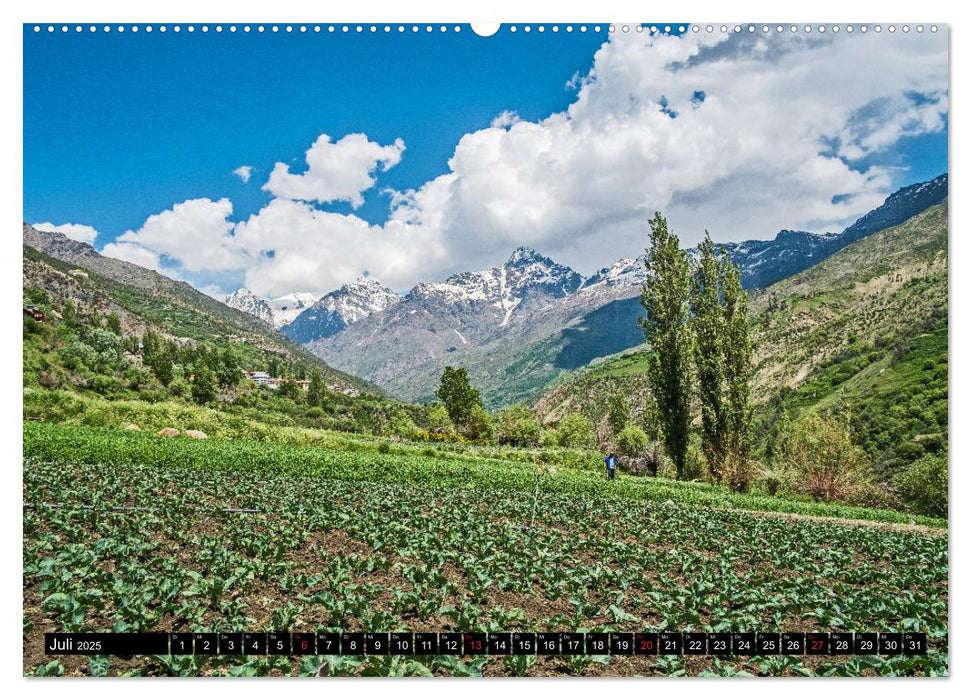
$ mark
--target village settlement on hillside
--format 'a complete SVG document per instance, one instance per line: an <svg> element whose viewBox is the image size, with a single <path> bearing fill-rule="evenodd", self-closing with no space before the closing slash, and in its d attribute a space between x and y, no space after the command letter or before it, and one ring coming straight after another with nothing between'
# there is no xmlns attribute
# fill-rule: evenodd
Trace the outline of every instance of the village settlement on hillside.
<svg viewBox="0 0 971 700"><path fill-rule="evenodd" d="M271 377L269 373L265 371L243 371L244 376L259 386L264 386L269 389L278 389L283 382L291 381L303 390L307 390L310 384L310 380L296 379L288 379L277 377ZM326 386L332 393L340 393L349 396L356 396L360 394L360 391L354 388L346 387L342 387L336 384L330 384Z"/></svg>

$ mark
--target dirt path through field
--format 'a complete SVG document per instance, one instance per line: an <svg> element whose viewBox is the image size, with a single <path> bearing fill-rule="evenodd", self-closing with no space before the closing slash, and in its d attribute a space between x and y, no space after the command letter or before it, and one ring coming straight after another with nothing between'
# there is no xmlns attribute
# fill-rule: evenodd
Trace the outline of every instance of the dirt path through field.
<svg viewBox="0 0 971 700"><path fill-rule="evenodd" d="M799 521L809 521L858 527L868 527L885 530L906 532L936 537L948 537L948 529L915 524L881 522L856 519L807 515L803 514L752 510L713 508L717 510L740 512L760 517L776 517Z"/></svg>

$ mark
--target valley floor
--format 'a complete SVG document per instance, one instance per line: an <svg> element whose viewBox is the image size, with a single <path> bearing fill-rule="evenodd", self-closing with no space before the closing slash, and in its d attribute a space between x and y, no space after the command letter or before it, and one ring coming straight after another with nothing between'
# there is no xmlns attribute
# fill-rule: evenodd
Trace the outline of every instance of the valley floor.
<svg viewBox="0 0 971 700"><path fill-rule="evenodd" d="M932 518L923 527L888 525L872 526L838 520L863 509L833 509L825 519L812 504L792 503L812 518L751 512L761 501L724 501L729 495L713 489L630 477L613 484L570 468L538 477L533 465L216 440L167 439L137 433L27 423L24 428L24 673L188 675L737 675L938 675L947 673L948 538ZM140 658L68 657L52 663L39 653L44 631L79 630L470 630L925 631L931 652L925 657L793 656L737 658L689 657L622 658L589 656L525 657L166 657ZM534 491L540 479L533 528ZM891 512L873 512L886 522Z"/></svg>

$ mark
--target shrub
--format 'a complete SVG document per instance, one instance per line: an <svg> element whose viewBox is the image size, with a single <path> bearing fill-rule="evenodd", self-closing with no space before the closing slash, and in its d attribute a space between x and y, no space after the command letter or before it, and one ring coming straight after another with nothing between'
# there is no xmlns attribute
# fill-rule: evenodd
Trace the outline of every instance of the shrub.
<svg viewBox="0 0 971 700"><path fill-rule="evenodd" d="M121 387L120 381L113 377L99 374L94 376L90 385L93 390L103 395L117 392Z"/></svg>
<svg viewBox="0 0 971 700"><path fill-rule="evenodd" d="M891 491L882 485L874 483L851 484L847 489L844 500L849 504L867 508L900 510L902 505L900 499Z"/></svg>
<svg viewBox="0 0 971 700"><path fill-rule="evenodd" d="M84 371L86 367L93 367L98 364L99 358L97 351L87 344L77 339L73 339L58 350L58 355L64 366L71 370L78 372Z"/></svg>
<svg viewBox="0 0 971 700"><path fill-rule="evenodd" d="M540 435L539 443L542 448L553 448L558 446L556 430L542 429Z"/></svg>
<svg viewBox="0 0 971 700"><path fill-rule="evenodd" d="M428 423L430 431L439 431L454 432L454 427L450 417L446 408L440 404L435 404L428 410Z"/></svg>
<svg viewBox="0 0 971 700"><path fill-rule="evenodd" d="M387 427L388 432L393 435L408 439L412 438L419 432L417 427L407 412L400 410L395 410L390 417Z"/></svg>
<svg viewBox="0 0 971 700"><path fill-rule="evenodd" d="M894 483L906 505L916 512L921 514L946 518L948 509L948 459L946 454L926 455L903 469L894 479Z"/></svg>
<svg viewBox="0 0 971 700"><path fill-rule="evenodd" d="M534 446L540 442L541 432L539 424L532 416L532 412L525 405L514 405L500 412L496 419L496 439L500 445L510 445L522 447Z"/></svg>
<svg viewBox="0 0 971 700"><path fill-rule="evenodd" d="M791 493L795 490L798 480L798 476L794 470L786 468L783 466L776 466L771 468L763 468L758 471L758 481L770 496L783 495Z"/></svg>
<svg viewBox="0 0 971 700"><path fill-rule="evenodd" d="M577 414L569 414L560 421L556 429L556 442L560 447L589 448L594 447L596 440L592 423L584 416Z"/></svg>
<svg viewBox="0 0 971 700"><path fill-rule="evenodd" d="M756 465L748 455L739 450L730 448L723 456L722 466L721 483L738 492L743 493L747 491L750 483L755 477L757 470Z"/></svg>
<svg viewBox="0 0 971 700"><path fill-rule="evenodd" d="M702 478L708 471L708 466L707 461L698 443L694 442L688 446L687 450L683 475L685 480L697 480Z"/></svg>
<svg viewBox="0 0 971 700"><path fill-rule="evenodd" d="M309 420L314 423L319 423L323 421L327 418L326 412L319 406L314 405L306 411L304 415Z"/></svg>
<svg viewBox="0 0 971 700"><path fill-rule="evenodd" d="M803 422L785 442L781 459L784 467L794 470L798 476L796 489L811 496L817 501L824 500L830 501L844 499L848 494L851 486L869 482L871 469L869 458L863 450L852 442L848 425L841 419L812 416Z"/></svg>
<svg viewBox="0 0 971 700"><path fill-rule="evenodd" d="M622 454L630 456L638 456L645 452L649 444L649 441L645 432L633 424L629 424L617 434L616 441L618 451Z"/></svg>
<svg viewBox="0 0 971 700"><path fill-rule="evenodd" d="M37 374L38 383L45 388L55 388L59 387L61 382L59 377L53 373L42 371Z"/></svg>
<svg viewBox="0 0 971 700"><path fill-rule="evenodd" d="M480 404L476 404L471 408L464 430L466 436L472 440L480 440L487 441L491 439L493 432L493 427L492 420L487 411Z"/></svg>

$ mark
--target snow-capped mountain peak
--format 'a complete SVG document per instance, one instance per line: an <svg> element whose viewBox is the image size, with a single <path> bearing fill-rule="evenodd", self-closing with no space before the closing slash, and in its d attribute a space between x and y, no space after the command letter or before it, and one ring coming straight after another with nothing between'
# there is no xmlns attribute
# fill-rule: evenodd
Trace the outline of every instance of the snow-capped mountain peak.
<svg viewBox="0 0 971 700"><path fill-rule="evenodd" d="M268 301L273 312L274 318L274 325L279 328L293 321L297 316L316 302L318 297L314 294L309 292L295 292Z"/></svg>
<svg viewBox="0 0 971 700"><path fill-rule="evenodd" d="M226 305L253 315L278 329L291 321L304 310L313 304L317 298L314 294L307 292L295 292L270 300L258 296L246 288L242 288L225 297L224 301Z"/></svg>
<svg viewBox="0 0 971 700"><path fill-rule="evenodd" d="M408 299L435 301L448 305L463 302L484 302L510 312L529 295L540 293L559 298L575 292L583 283L583 277L570 268L555 262L529 247L521 246L513 251L504 264L483 270L456 274L441 282L419 284L409 292ZM507 312L503 324L508 323L509 316Z"/></svg>
<svg viewBox="0 0 971 700"><path fill-rule="evenodd" d="M643 257L637 258L624 258L607 267L602 268L588 278L584 283L583 288L586 289L599 286L614 286L623 284L640 285L646 280L646 271Z"/></svg>
<svg viewBox="0 0 971 700"><path fill-rule="evenodd" d="M224 302L227 306L250 314L269 324L274 325L274 313L267 301L245 288L241 288L225 297Z"/></svg>
<svg viewBox="0 0 971 700"><path fill-rule="evenodd" d="M381 312L399 303L402 299L397 293L372 279L361 277L323 296L282 327L281 331L296 342L307 343L334 335L348 326L376 313Z"/></svg>
<svg viewBox="0 0 971 700"><path fill-rule="evenodd" d="M369 278L360 277L350 283L344 284L338 289L325 295L315 303L315 307L319 307L340 314L346 323L350 324L366 317L371 314L385 310L401 301L401 297L395 292L376 281Z"/></svg>

